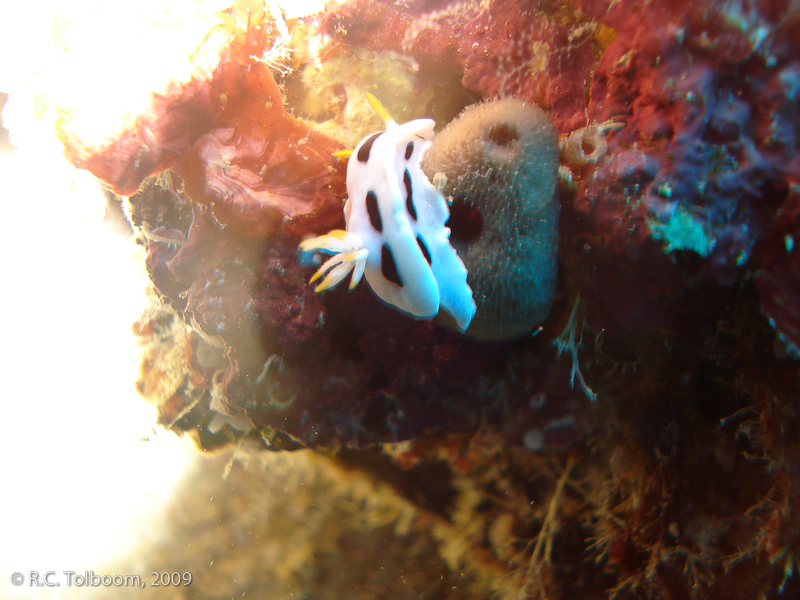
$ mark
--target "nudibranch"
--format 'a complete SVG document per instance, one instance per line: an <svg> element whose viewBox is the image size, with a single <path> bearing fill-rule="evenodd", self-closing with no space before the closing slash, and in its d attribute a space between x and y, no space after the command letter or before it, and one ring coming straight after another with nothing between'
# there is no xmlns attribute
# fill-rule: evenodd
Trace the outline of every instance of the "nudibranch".
<svg viewBox="0 0 800 600"><path fill-rule="evenodd" d="M378 100L369 95L372 106L385 122L387 130L365 137L349 155L346 180L348 198L344 206L346 231L334 230L325 235L302 242L299 248L304 252L323 252L332 255L311 278L311 282L323 278L315 290L319 292L336 286L353 270L350 287L354 288L364 274L372 291L384 302L415 318L428 319L435 317L441 308L452 316L461 332L466 330L477 310L467 279L467 270L450 242L450 230L446 225L449 215L448 204L441 192L432 185L420 167L420 163L433 138L434 120L417 119L398 126Z"/></svg>

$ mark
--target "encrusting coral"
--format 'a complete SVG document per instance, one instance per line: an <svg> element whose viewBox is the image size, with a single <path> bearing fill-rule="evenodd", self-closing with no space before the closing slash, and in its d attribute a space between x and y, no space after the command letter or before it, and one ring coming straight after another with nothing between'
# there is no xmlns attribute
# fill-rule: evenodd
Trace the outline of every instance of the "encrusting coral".
<svg viewBox="0 0 800 600"><path fill-rule="evenodd" d="M450 212L451 241L467 268L468 279L478 311L466 334L479 339L507 339L529 333L547 317L555 294L558 238L558 204L556 194L556 177L558 165L558 144L555 130L547 114L537 106L516 99L508 98L469 107L437 135L423 161L423 168L431 178L441 173L447 179L442 191L451 201Z"/></svg>

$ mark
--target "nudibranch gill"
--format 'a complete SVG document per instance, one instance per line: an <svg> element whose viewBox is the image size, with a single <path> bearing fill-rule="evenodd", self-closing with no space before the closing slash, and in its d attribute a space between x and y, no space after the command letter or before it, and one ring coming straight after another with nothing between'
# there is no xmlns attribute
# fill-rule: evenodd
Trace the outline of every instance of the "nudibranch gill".
<svg viewBox="0 0 800 600"><path fill-rule="evenodd" d="M353 271L350 288L355 288L363 274L371 289L384 302L415 318L428 319L435 317L441 308L452 316L461 332L466 330L475 314L476 306L467 279L467 270L450 242L450 229L445 226L450 214L447 202L439 190L432 185L420 167L420 163L433 138L434 120L420 119L398 125L378 101L370 95L370 102L386 124L386 130L364 138L349 156L346 181L348 198L344 206L346 231L334 230L325 235L302 242L299 248L304 252L322 252L333 255L312 277L311 282L323 278L316 288L317 293L333 287Z"/></svg>

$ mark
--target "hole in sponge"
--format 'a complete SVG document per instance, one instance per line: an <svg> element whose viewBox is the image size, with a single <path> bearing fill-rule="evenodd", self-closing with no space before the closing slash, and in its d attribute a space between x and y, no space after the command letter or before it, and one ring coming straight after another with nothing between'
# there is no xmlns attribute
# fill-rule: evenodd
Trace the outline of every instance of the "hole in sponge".
<svg viewBox="0 0 800 600"><path fill-rule="evenodd" d="M482 215L478 209L466 201L463 196L456 196L450 208L450 216L446 224L451 230L451 240L458 243L469 243L477 240L482 231L483 225Z"/></svg>
<svg viewBox="0 0 800 600"><path fill-rule="evenodd" d="M508 124L503 123L492 126L488 134L488 138L495 144L502 147L507 146L519 139L519 133L515 127Z"/></svg>

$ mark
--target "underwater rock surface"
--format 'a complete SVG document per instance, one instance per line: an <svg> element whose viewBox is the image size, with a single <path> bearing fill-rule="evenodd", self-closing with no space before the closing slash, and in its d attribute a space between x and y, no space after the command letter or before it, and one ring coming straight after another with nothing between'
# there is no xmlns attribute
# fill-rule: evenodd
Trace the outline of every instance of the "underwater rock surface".
<svg viewBox="0 0 800 600"><path fill-rule="evenodd" d="M439 550L453 570L465 569L503 598L772 598L797 596L800 547L800 414L798 410L800 326L800 157L800 9L792 2L580 0L467 2L354 0L331 6L302 27L318 27L317 56L299 52L298 62L385 57L393 53L414 59L391 61L420 98L455 113L478 97L542 106L563 143L557 231L555 202L549 202L543 299L527 297L537 317L508 329L504 302L498 302L479 337L512 337L542 322L538 335L484 342L457 334L435 321L414 321L378 303L365 286L316 294L306 283L315 266L299 262L298 241L343 225L344 163L331 155L343 144L316 131L315 115L329 132L353 135L357 101L335 77L327 83L324 111L315 99L302 122L282 98L306 94L296 71L271 69L260 58L280 34L270 14L248 7L246 24L231 28L217 68L154 99L153 111L107 148L90 148L64 137L68 158L125 194L160 304L142 317L136 328L147 350L138 389L157 405L162 425L192 435L204 450L251 440L271 450L311 447L330 452L391 485L446 523ZM547 141L534 181L548 201L554 188L555 134L545 126ZM454 191L476 175L472 159L443 168ZM514 229L516 258L532 260L522 228ZM558 286L553 297L556 231L558 238ZM440 170L435 148L429 156L432 171ZM441 145L451 135L441 119ZM511 270L530 275L528 262ZM437 474L423 480L422 466Z"/></svg>
<svg viewBox="0 0 800 600"><path fill-rule="evenodd" d="M609 138L610 160L583 181L575 199L575 210L587 223L593 249L586 258L607 263L606 248L623 260L624 270L645 263L651 266L661 263L666 295L672 296L676 277L679 286L728 285L747 279L758 238L772 231L778 213L800 174L797 152L800 121L794 89L798 23L796 11L777 3L667 3L643 12L630 3L585 2L580 6L620 33L597 63L590 90L589 117L600 123L612 117L625 122L625 128ZM776 319L778 331L789 326ZM658 260L659 251L669 260Z"/></svg>
<svg viewBox="0 0 800 600"><path fill-rule="evenodd" d="M708 283L729 285L747 274L758 238L769 230L800 171L797 153L800 119L798 111L797 10L790 2L652 2L646 9L631 1L579 0L548 3L522 0L489 3L415 2L404 8L390 2L360 0L348 3L326 15L324 29L343 44L409 53L420 65L420 89L434 84L436 72L459 72L462 85L488 98L512 96L544 107L562 137L581 127L613 121L622 126L608 135L606 163L573 166L578 193L571 199L579 221L563 229L566 244L576 244L565 260L580 259L574 266L584 292L625 325L642 326L644 315L662 324L670 316L653 306L655 298L680 296L679 290ZM792 325L778 317L774 325L787 340ZM592 284L598 271L616 285ZM636 280L646 282L641 294Z"/></svg>

